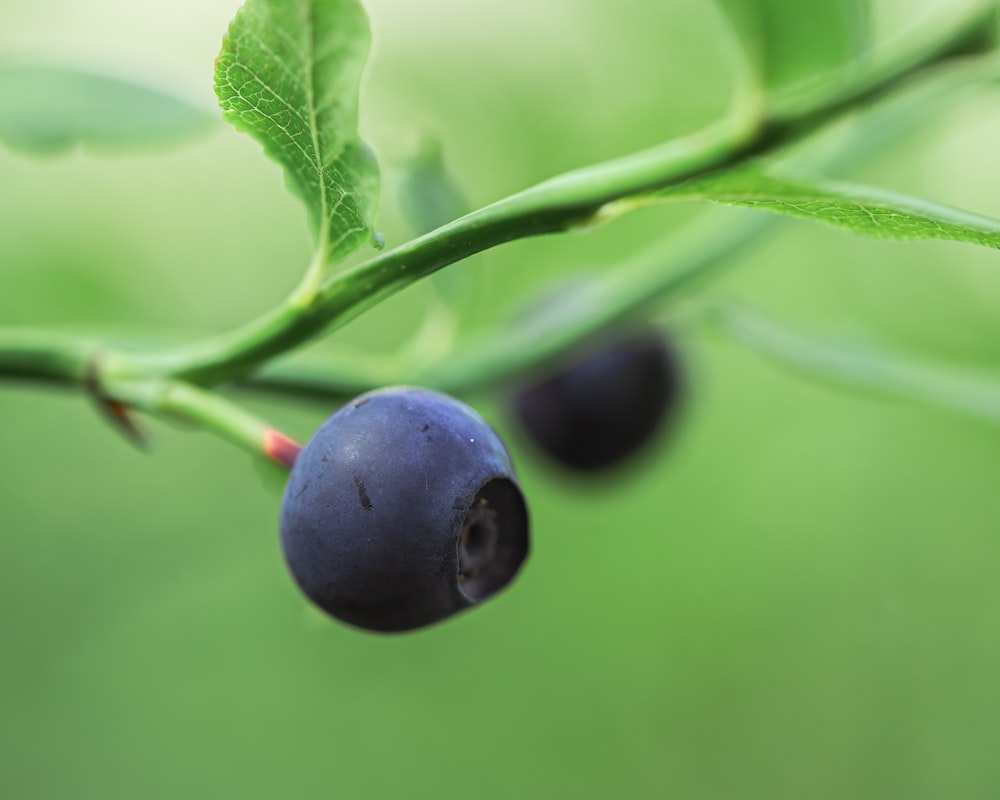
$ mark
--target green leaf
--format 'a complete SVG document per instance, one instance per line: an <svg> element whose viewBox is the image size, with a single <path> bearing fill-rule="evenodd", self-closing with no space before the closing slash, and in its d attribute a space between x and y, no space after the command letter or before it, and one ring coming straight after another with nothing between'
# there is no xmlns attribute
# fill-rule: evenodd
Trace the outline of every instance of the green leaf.
<svg viewBox="0 0 1000 800"><path fill-rule="evenodd" d="M712 308L711 320L727 336L778 364L808 377L853 390L867 392L878 396L918 403L968 415L995 424L1000 424L1000 376L983 375L917 359L911 356L881 348L836 342L796 332L757 313L731 306Z"/></svg>
<svg viewBox="0 0 1000 800"><path fill-rule="evenodd" d="M843 65L864 52L868 45L870 8L866 0L745 0L717 0L743 40L744 45L756 60L765 86L772 89L780 89Z"/></svg>
<svg viewBox="0 0 1000 800"><path fill-rule="evenodd" d="M130 149L150 147L193 136L209 129L214 121L211 114L168 94L124 80L63 67L10 63L0 63L0 140L13 149L37 155L54 155L82 146L95 151L112 154Z"/></svg>
<svg viewBox="0 0 1000 800"><path fill-rule="evenodd" d="M669 188L653 195L658 199L700 199L728 205L762 209L844 228L861 235L902 240L927 239L950 240L1000 249L1000 220L947 206L882 190L811 178L785 178L756 164L751 165L714 173Z"/></svg>
<svg viewBox="0 0 1000 800"><path fill-rule="evenodd" d="M379 179L377 163L357 133L359 83L368 52L370 36L366 15L357 0L247 0L230 26L216 68L215 86L226 119L261 142L267 154L284 168L290 188L305 202L324 262L335 260L374 240L371 224L377 199Z"/></svg>

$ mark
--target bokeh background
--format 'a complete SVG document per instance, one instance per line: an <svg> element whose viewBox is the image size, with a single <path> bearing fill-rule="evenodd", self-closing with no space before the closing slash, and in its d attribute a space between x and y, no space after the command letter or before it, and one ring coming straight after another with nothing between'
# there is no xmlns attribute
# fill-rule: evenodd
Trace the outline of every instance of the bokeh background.
<svg viewBox="0 0 1000 800"><path fill-rule="evenodd" d="M686 338L694 389L682 426L631 469L602 484L575 482L551 470L513 433L496 396L468 397L510 437L534 516L534 555L514 587L479 610L417 634L385 638L354 631L310 611L285 572L276 535L280 490L240 452L211 437L153 423L153 453L134 452L78 396L0 384L0 795L10 798L346 797L996 798L1000 792L1000 524L1000 430L943 412L831 391L786 373L725 341L699 333ZM393 168L424 135L441 141L447 164L472 205L483 204L558 172L650 145L714 119L725 106L730 79L708 3L580 0L368 0L376 45L363 93L364 131L388 172L381 225L391 245L408 235L391 193ZM78 154L39 162L0 149L0 323L195 332L226 330L262 312L293 287L310 254L304 215L254 141L221 125L211 135L181 149L115 158ZM790 220L705 290L744 300L805 329L879 341L959 365L1000 372L1000 261L995 253L961 245L872 241ZM119 0L5 0L0 10L0 52L92 66L163 86L212 108L211 65L237 0L160 3ZM1000 217L1000 94L984 90L957 104L849 176ZM502 320L541 285L583 269L611 269L637 247L662 237L697 209L648 209L590 233L512 244L463 265L468 329ZM329 346L390 350L411 336L430 294L417 285L332 337ZM306 439L331 408L251 399L246 402ZM874 7L875 37L889 36L948 3L880 1Z"/></svg>

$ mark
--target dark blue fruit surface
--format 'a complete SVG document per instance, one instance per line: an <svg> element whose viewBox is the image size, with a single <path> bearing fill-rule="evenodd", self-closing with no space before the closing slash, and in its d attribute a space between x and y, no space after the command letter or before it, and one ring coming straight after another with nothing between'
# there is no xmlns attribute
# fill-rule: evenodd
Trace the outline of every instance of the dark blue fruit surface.
<svg viewBox="0 0 1000 800"><path fill-rule="evenodd" d="M282 506L281 535L285 558L298 585L315 604L333 616L358 627L380 631L402 631L429 625L475 604L503 589L516 575L528 553L528 515L509 454L500 438L474 410L453 398L418 388L388 388L361 395L333 414L307 444L292 469Z"/></svg>
<svg viewBox="0 0 1000 800"><path fill-rule="evenodd" d="M513 415L539 450L560 465L578 473L598 473L617 466L632 457L654 438L674 416L682 401L684 390L683 370L678 355L661 331L651 327L606 337L570 354L517 389L512 400Z"/></svg>

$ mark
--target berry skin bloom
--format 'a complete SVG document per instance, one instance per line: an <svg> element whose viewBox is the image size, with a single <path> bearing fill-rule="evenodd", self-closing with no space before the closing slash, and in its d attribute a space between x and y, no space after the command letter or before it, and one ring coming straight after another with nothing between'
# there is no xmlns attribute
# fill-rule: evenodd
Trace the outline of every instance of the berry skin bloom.
<svg viewBox="0 0 1000 800"><path fill-rule="evenodd" d="M489 425L470 407L448 396L421 389L387 388L359 396L332 415L306 445L291 471L281 512L281 538L286 561L298 585L317 606L336 618L361 628L384 632L409 630L432 624L487 599L511 583L529 551L529 516L507 448Z"/></svg>

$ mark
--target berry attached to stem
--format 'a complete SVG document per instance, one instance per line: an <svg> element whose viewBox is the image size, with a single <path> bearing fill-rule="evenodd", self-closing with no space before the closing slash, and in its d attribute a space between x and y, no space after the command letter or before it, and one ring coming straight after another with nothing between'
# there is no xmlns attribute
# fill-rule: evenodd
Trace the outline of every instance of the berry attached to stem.
<svg viewBox="0 0 1000 800"><path fill-rule="evenodd" d="M420 389L391 387L357 397L330 417L303 449L292 470L282 506L281 535L286 560L298 585L317 606L337 618L359 627L383 632L411 630L434 623L487 599L507 586L518 572L530 549L528 513L508 452L499 437L475 411L451 397Z"/></svg>

